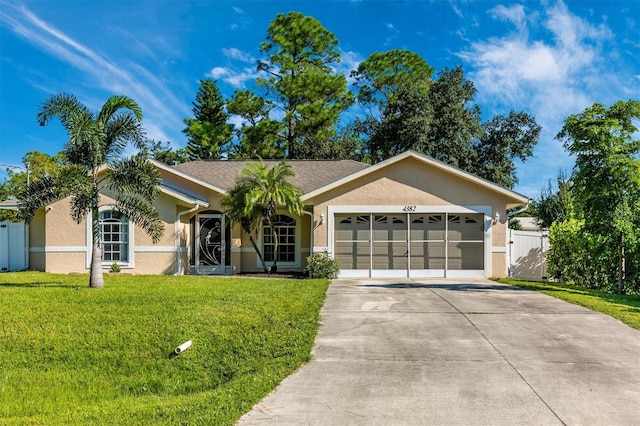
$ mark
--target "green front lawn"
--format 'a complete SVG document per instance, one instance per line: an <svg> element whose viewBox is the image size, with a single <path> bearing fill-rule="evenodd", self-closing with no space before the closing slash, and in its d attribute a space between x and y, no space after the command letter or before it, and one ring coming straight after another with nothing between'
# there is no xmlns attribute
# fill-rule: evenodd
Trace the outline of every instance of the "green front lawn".
<svg viewBox="0 0 640 426"><path fill-rule="evenodd" d="M616 295L593 290L586 289L576 286L559 283L545 282L534 282L515 279L509 279L503 278L495 281L512 285L537 291L608 315L636 329L640 329L640 295Z"/></svg>
<svg viewBox="0 0 640 426"><path fill-rule="evenodd" d="M86 275L60 275L26 272L0 274L0 424L56 425L61 424L125 424L129 425L184 424L231 424L309 358L319 321L319 310L323 302L328 284L326 280L279 280L177 276L139 276L105 275L105 288L101 290L88 289ZM175 347L188 340L194 341L192 347L177 357L170 356Z"/></svg>

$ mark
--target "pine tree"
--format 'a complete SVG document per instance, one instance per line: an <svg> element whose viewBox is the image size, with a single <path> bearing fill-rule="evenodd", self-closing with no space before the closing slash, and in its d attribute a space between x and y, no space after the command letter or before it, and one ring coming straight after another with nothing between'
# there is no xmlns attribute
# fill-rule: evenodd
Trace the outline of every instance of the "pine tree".
<svg viewBox="0 0 640 426"><path fill-rule="evenodd" d="M189 138L185 150L189 160L220 159L232 137L233 126L227 123L228 115L225 109L225 103L214 80L206 79L201 81L192 110L195 118L187 118L183 120L187 126L182 132Z"/></svg>

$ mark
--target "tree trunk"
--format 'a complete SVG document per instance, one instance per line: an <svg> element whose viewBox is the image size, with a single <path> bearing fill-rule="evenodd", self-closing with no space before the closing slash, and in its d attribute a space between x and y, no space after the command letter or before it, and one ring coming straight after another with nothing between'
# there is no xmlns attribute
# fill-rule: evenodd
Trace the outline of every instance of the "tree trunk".
<svg viewBox="0 0 640 426"><path fill-rule="evenodd" d="M269 225L271 229L274 250L273 248L273 261L270 272L274 273L277 272L277 268L278 248L278 237L273 222L270 218L269 221Z"/></svg>
<svg viewBox="0 0 640 426"><path fill-rule="evenodd" d="M624 284L626 280L626 269L624 239L624 235L621 235L620 259L619 283L618 284L618 294L620 295L624 294Z"/></svg>
<svg viewBox="0 0 640 426"><path fill-rule="evenodd" d="M262 265L264 272L268 272L268 270L264 260L263 256L256 243L252 235L250 233L249 235L249 239Z"/></svg>
<svg viewBox="0 0 640 426"><path fill-rule="evenodd" d="M255 241L251 228L251 222L242 220L241 225L242 228L248 236L251 243L262 265L264 273L268 272L263 256Z"/></svg>
<svg viewBox="0 0 640 426"><path fill-rule="evenodd" d="M100 240L99 217L98 200L96 194L92 207L92 248L92 254L89 287L92 288L104 288L101 253Z"/></svg>
<svg viewBox="0 0 640 426"><path fill-rule="evenodd" d="M91 268L89 286L91 288L103 288L104 286L101 253L101 249L99 245L94 244L92 252Z"/></svg>

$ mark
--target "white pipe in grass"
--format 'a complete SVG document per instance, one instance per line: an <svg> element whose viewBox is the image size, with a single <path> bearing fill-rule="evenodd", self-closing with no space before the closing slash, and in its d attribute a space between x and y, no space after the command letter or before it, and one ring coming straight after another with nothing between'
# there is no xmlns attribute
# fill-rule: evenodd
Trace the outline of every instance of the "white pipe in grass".
<svg viewBox="0 0 640 426"><path fill-rule="evenodd" d="M180 345L181 346L176 347L175 351L174 351L177 356L186 350L192 345L192 341L190 340L189 340Z"/></svg>

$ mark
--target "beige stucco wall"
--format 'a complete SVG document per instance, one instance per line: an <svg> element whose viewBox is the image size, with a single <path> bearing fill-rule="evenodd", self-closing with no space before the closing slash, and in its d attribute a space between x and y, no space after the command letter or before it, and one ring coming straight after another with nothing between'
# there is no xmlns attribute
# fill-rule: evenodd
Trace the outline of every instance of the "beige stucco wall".
<svg viewBox="0 0 640 426"><path fill-rule="evenodd" d="M61 273L85 273L89 271L85 268L86 256L86 252L45 252L46 262L46 272Z"/></svg>
<svg viewBox="0 0 640 426"><path fill-rule="evenodd" d="M508 273L506 252L504 253L492 253L492 276L498 278L507 277Z"/></svg>
<svg viewBox="0 0 640 426"><path fill-rule="evenodd" d="M79 224L74 221L70 213L70 197L50 204L39 210L30 224L30 268L57 273L84 273L88 272L86 256L88 242L87 235L87 219L82 220ZM123 267L123 272L132 273L147 273L154 274L173 273L175 268L175 232L176 202L170 197L162 193L156 201L155 205L164 223L165 233L156 245L144 230L135 225L132 230L134 247L133 260L133 267ZM101 195L100 206L114 205L114 199L106 195ZM143 251L147 247L158 251ZM103 270L108 270L110 265L105 265ZM143 248L142 252L136 251Z"/></svg>
<svg viewBox="0 0 640 426"><path fill-rule="evenodd" d="M41 209L37 211L32 220L29 224L29 248L44 249L46 241L46 228L45 213L45 209Z"/></svg>
<svg viewBox="0 0 640 426"><path fill-rule="evenodd" d="M174 252L135 252L135 267L133 270L123 269L123 272L133 272L137 274L163 274L170 275L175 273L175 256Z"/></svg>
<svg viewBox="0 0 640 426"><path fill-rule="evenodd" d="M46 260L44 252L29 252L29 269L32 270L42 271L46 271Z"/></svg>
<svg viewBox="0 0 640 426"><path fill-rule="evenodd" d="M492 219L497 211L500 216L500 222L491 226L492 249L501 250L506 246L506 197L481 185L427 165L423 162L413 158L407 158L322 194L308 201L314 204L314 215L317 221L323 213L327 219L329 206L438 206L490 206ZM506 276L506 253L498 252L491 255L492 276ZM314 234L316 247L328 247L328 218L325 223L317 227Z"/></svg>

